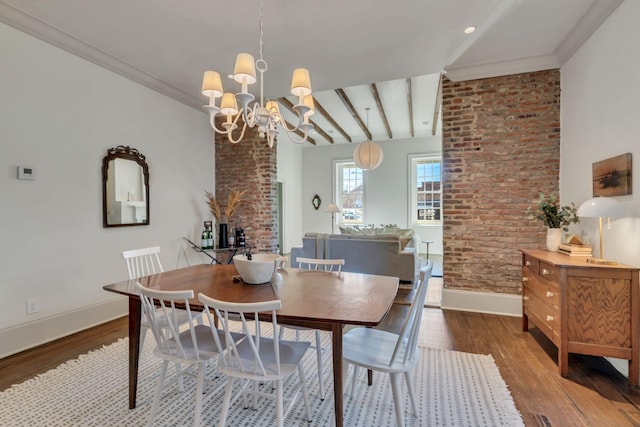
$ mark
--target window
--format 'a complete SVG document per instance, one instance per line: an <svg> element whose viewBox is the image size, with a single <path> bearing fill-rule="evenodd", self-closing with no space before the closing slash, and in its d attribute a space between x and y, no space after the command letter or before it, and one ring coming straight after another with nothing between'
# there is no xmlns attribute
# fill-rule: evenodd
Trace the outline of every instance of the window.
<svg viewBox="0 0 640 427"><path fill-rule="evenodd" d="M416 156L410 158L412 180L411 185L411 222L415 224L440 224L442 219L442 213L441 196L442 192L441 183L441 157L432 157Z"/></svg>
<svg viewBox="0 0 640 427"><path fill-rule="evenodd" d="M347 225L354 225L363 224L364 212L364 189L363 170L352 161L335 162L336 182L336 202L341 210L341 217L338 222Z"/></svg>

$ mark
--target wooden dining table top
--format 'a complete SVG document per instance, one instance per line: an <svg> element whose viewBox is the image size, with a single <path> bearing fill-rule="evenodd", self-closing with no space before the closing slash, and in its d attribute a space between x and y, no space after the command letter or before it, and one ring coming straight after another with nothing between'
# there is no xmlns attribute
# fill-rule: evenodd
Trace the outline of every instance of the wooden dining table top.
<svg viewBox="0 0 640 427"><path fill-rule="evenodd" d="M300 270L296 268L280 269L270 283L258 285L247 284L234 278L239 275L234 265L217 265L201 264L152 275L135 280L128 280L104 286L105 290L129 296L140 294L135 286L136 280L147 288L162 290L194 290L194 299L189 301L192 309L196 310L204 308L197 298L199 292L212 298L230 302L258 302L278 299L282 301L282 307L277 313L279 321L284 323L306 321L336 323L369 326L375 326L380 322L392 304L398 288L399 281L397 277L383 276L347 272L333 273Z"/></svg>

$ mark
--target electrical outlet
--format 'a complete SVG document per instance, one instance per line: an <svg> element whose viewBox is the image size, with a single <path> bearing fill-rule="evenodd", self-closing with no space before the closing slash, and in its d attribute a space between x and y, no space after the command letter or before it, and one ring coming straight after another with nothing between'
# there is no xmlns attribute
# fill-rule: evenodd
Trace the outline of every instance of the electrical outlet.
<svg viewBox="0 0 640 427"><path fill-rule="evenodd" d="M40 311L40 303L39 298L30 298L26 300L26 310L27 314L34 314Z"/></svg>

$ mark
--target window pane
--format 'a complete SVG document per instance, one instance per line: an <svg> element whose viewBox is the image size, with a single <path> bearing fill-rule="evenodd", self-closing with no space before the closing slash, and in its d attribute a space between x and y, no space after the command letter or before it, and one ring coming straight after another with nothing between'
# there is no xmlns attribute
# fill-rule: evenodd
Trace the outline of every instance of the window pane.
<svg viewBox="0 0 640 427"><path fill-rule="evenodd" d="M337 163L337 175L339 179L338 188L340 189L337 202L338 202L342 211L342 224L362 224L364 212L363 200L364 189L363 174L363 170L359 168L352 162Z"/></svg>
<svg viewBox="0 0 640 427"><path fill-rule="evenodd" d="M415 174L415 191L413 199L416 203L415 210L416 216L415 220L418 222L427 223L441 220L441 161L432 159L416 159L414 172Z"/></svg>

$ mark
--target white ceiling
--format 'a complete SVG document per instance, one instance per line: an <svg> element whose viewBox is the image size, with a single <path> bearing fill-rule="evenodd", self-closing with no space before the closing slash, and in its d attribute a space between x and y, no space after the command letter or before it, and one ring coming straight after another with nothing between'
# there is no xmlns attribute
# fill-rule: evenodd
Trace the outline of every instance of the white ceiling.
<svg viewBox="0 0 640 427"><path fill-rule="evenodd" d="M369 87L370 83L377 83L395 139L409 137L405 79L412 78L415 137L431 134L439 72L445 70L452 81L560 67L623 0L291 0L264 0L264 57L269 67L265 75L265 97L287 97L293 68L304 67L310 70L315 97L356 142L367 139L333 90L342 87L366 121L365 107L371 107L369 123L374 139L388 139ZM236 53L243 51L259 56L259 0L0 0L0 21L15 27L130 78L198 109L207 101L200 94L202 73L210 68L224 75L231 73ZM346 141L317 114L311 118L331 134L337 143ZM479 29L468 36L462 31L471 24ZM237 90L230 80L224 82L226 90ZM328 144L318 135L318 145Z"/></svg>

